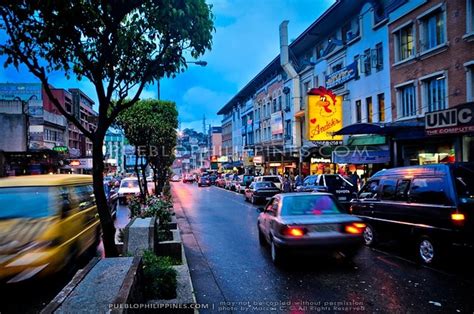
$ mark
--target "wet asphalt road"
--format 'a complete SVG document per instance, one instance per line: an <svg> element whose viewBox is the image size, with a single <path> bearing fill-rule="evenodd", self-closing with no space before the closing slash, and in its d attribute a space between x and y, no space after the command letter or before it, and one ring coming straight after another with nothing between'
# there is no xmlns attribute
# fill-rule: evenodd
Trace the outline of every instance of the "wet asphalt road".
<svg viewBox="0 0 474 314"><path fill-rule="evenodd" d="M200 312L267 312L272 311L298 313L323 311L362 312L378 311L392 313L410 312L427 313L439 312L470 313L474 312L474 282L473 259L462 254L433 269L416 264L410 250L404 245L391 244L373 249L364 247L354 261L348 263L336 258L317 258L295 257L285 268L277 268L272 264L268 248L260 247L256 230L257 207L245 202L242 195L215 187L198 187L192 184L173 183L174 198L182 208L182 212L176 214L186 216L188 224L180 224L183 234L183 239L198 303L209 304L209 309Z"/></svg>

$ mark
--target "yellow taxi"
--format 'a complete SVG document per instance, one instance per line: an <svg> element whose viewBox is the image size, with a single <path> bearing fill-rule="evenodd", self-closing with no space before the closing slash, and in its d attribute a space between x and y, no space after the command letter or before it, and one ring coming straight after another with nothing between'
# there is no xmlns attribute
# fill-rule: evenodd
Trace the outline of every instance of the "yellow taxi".
<svg viewBox="0 0 474 314"><path fill-rule="evenodd" d="M51 274L60 270L85 252L90 248L94 248L100 240L100 225L94 196L91 176L85 175L36 175L5 178L0 179L0 283L13 283Z"/></svg>

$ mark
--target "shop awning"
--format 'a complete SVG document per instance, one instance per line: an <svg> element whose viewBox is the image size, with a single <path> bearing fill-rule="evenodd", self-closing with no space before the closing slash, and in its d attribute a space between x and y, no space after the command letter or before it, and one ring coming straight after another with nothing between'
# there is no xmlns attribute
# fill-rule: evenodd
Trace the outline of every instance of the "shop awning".
<svg viewBox="0 0 474 314"><path fill-rule="evenodd" d="M376 145L382 145L386 144L386 137L384 136L378 135L374 135L358 136L354 136L349 139L348 144L350 146L357 146Z"/></svg>
<svg viewBox="0 0 474 314"><path fill-rule="evenodd" d="M333 135L348 135L367 134L388 135L393 136L397 136L398 133L407 131L412 132L415 130L424 130L424 122L415 120L417 121L408 121L385 123L358 123L347 126L334 133Z"/></svg>

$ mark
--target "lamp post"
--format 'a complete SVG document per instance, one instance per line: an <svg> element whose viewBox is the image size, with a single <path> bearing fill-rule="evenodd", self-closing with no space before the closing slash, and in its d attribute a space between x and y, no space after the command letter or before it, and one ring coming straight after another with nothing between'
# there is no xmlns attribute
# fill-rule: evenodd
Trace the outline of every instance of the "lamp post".
<svg viewBox="0 0 474 314"><path fill-rule="evenodd" d="M185 63L190 64L190 63L198 65L203 67L207 66L207 61L200 60L194 61L187 61L186 59ZM159 100L161 99L160 92L160 79L158 79L157 82L157 99Z"/></svg>

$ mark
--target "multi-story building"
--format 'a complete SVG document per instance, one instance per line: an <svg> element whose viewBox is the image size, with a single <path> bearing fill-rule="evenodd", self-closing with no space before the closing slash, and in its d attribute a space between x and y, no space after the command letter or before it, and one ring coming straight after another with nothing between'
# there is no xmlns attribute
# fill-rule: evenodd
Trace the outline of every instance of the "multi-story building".
<svg viewBox="0 0 474 314"><path fill-rule="evenodd" d="M224 117L222 121L222 153L221 157L226 157L221 160L232 161L233 155L233 136L232 132L233 126L232 114L232 110L229 111L226 111L221 113L225 116Z"/></svg>
<svg viewBox="0 0 474 314"><path fill-rule="evenodd" d="M390 14L390 22L389 26L392 102L392 114L395 121L409 121L413 126L409 134L398 134L393 138L394 162L399 165L434 163L450 161L465 161L472 160L474 153L474 143L472 135L474 130L474 103L466 104L473 101L474 89L473 83L474 63L474 0L446 1L434 0L430 1L414 0L406 3Z"/></svg>
<svg viewBox="0 0 474 314"><path fill-rule="evenodd" d="M1 141L0 151L2 151L4 164L1 166L3 174L9 175L32 174L58 172L63 156L54 149L67 147L68 135L66 119L61 115L56 113L49 105L50 102L40 83L0 83L0 116L3 121L0 125L3 135L10 134L10 139Z"/></svg>
<svg viewBox="0 0 474 314"><path fill-rule="evenodd" d="M72 94L73 104L73 112L75 117L80 121L81 125L89 131L94 131L96 127L97 119L98 114L93 110L94 101L85 94L82 90L76 88L72 88L68 90ZM71 126L72 131L75 135L74 140L75 149L79 149L81 157L88 157L92 156L92 142L81 133L75 126Z"/></svg>
<svg viewBox="0 0 474 314"><path fill-rule="evenodd" d="M109 166L110 170L114 170L111 172L121 173L125 170L124 165L124 150L125 138L123 133L117 130L109 129L106 133L104 141L105 155L104 153L105 161L106 165Z"/></svg>

